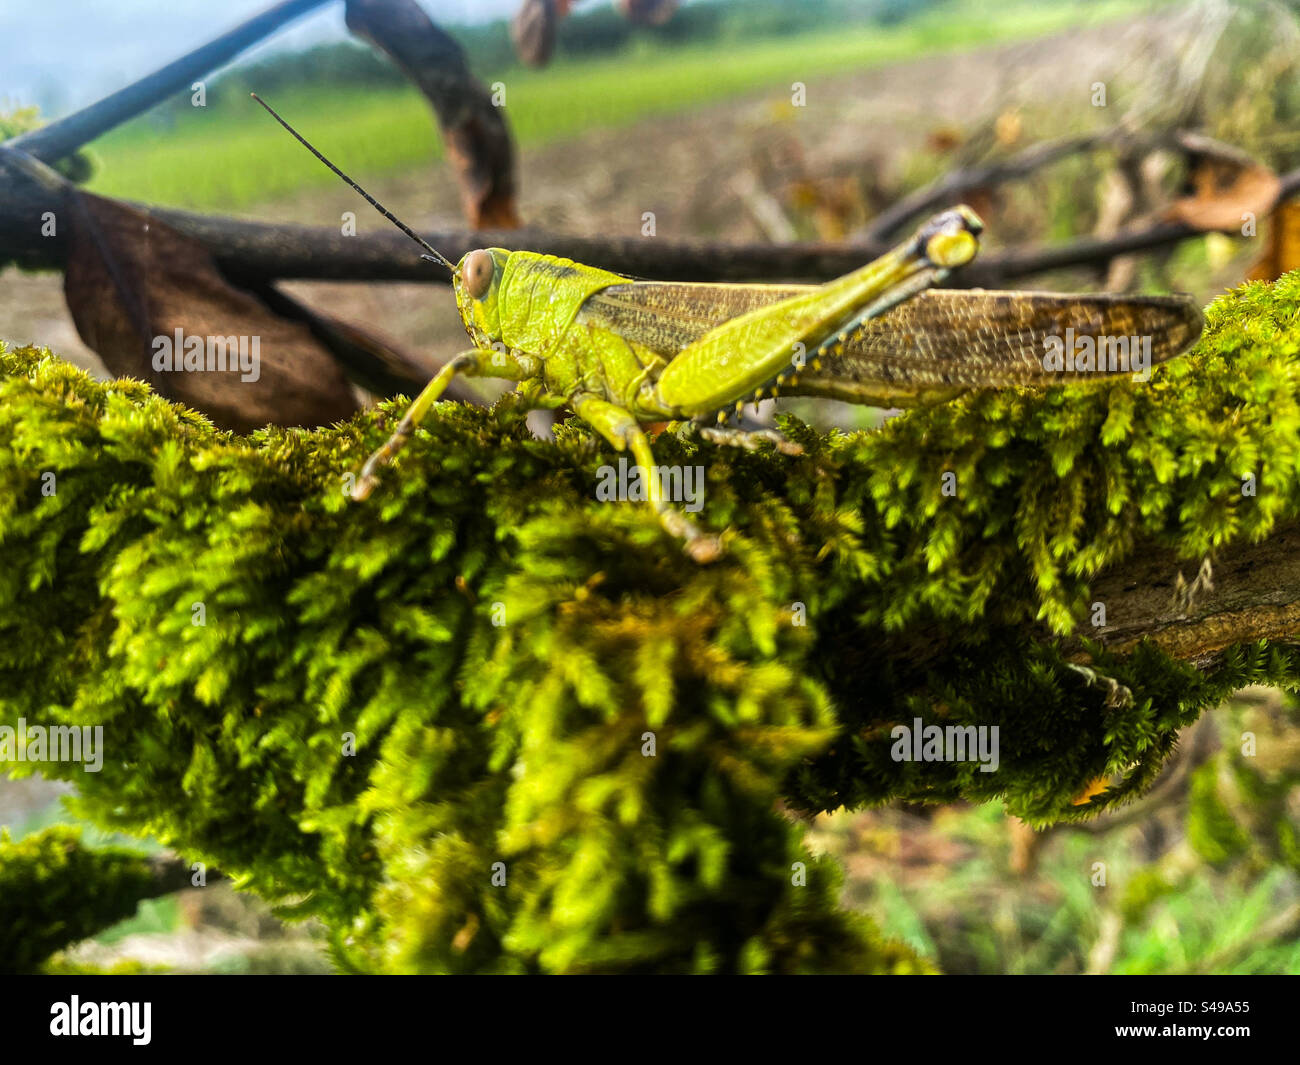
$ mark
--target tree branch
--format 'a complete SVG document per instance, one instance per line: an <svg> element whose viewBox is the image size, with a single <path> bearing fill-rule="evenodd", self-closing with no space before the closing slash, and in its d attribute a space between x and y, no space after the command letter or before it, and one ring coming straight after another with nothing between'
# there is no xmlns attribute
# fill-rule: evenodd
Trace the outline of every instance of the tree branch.
<svg viewBox="0 0 1300 1065"><path fill-rule="evenodd" d="M883 252L885 247L809 243L736 245L636 237L583 237L527 228L516 230L425 230L426 239L454 261L475 247L498 246L549 253L645 279L693 281L822 281L844 274ZM245 282L289 280L416 281L447 283L446 272L429 268L400 234L382 232L345 238L336 227L313 227L257 222L138 204L131 205L205 244L227 276ZM1158 222L1148 227L1103 239L1087 237L1055 247L993 251L952 275L949 287L1005 287L1010 282L1055 269L1102 264L1119 255L1172 245L1203 233L1182 223ZM0 207L0 254L26 267L63 269L66 253L61 233L42 237L42 214L63 209L68 183L52 171L41 173L8 146L0 146L0 180L7 193ZM1300 192L1299 168L1281 177L1281 201Z"/></svg>
<svg viewBox="0 0 1300 1065"><path fill-rule="evenodd" d="M1143 640L1150 640L1171 656L1203 668L1216 662L1220 652L1234 644L1261 639L1290 639L1300 630L1300 521L1280 525L1266 540L1255 543L1236 540L1224 547L1211 562L1212 584L1197 593L1181 612L1177 600L1180 573L1190 582L1201 561L1177 557L1172 551L1151 547L1135 549L1121 566L1101 574L1092 585L1093 600L1105 604L1108 624L1089 635L1113 651L1127 654ZM1082 657L1081 645L1076 645L1073 656Z"/></svg>
<svg viewBox="0 0 1300 1065"><path fill-rule="evenodd" d="M172 93L189 88L193 80L226 63L284 25L325 4L331 0L284 0L280 4L245 22L229 32L132 84L71 115L8 141L6 146L19 149L44 162L55 162L124 122L162 102Z"/></svg>
<svg viewBox="0 0 1300 1065"><path fill-rule="evenodd" d="M1005 160L989 164L952 171L935 181L901 198L882 211L854 235L855 240L872 245L880 243L895 235L909 220L922 213L950 203L973 189L1024 176L1063 157L1105 146L1122 135L1123 130L1116 128L1105 132L1063 138L1036 144Z"/></svg>

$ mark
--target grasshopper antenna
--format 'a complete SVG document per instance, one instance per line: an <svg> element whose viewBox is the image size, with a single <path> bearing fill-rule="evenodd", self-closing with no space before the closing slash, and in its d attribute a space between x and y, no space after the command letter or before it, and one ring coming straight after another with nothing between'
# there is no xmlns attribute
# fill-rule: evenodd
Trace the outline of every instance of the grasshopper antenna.
<svg viewBox="0 0 1300 1065"><path fill-rule="evenodd" d="M445 266L455 275L458 269L451 262L387 209L319 151L271 107L255 93L250 93L253 99L263 107L271 116L320 161L357 192L381 214L395 225L410 238L426 250L423 259L440 263Z"/></svg>

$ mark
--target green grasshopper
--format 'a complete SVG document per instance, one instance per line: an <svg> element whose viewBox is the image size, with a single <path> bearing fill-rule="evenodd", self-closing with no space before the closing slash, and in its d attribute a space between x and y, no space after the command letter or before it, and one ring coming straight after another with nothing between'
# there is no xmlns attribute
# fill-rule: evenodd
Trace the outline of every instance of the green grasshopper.
<svg viewBox="0 0 1300 1065"><path fill-rule="evenodd" d="M819 286L645 282L549 255L495 248L472 250L454 265L361 188L254 94L254 98L314 155L426 251L423 257L449 268L458 309L473 346L446 362L408 409L388 441L365 461L351 496L363 500L456 375L494 377L517 382L524 407L552 409L567 405L619 451L630 450L648 487L647 500L663 527L699 562L712 561L722 551L719 538L702 533L664 497L645 424L681 422L713 441L751 448L766 440L789 452L798 452L774 431L746 432L724 426L729 412L779 394L817 396L887 407L942 401L969 389L1034 385L1081 380L1080 373L1112 378L1140 363L1129 359L1129 341L1144 349L1143 370L1184 350L1201 332L1201 311L1190 298L945 290L931 288L974 257L983 225L971 208L960 206L933 216L908 240L860 269ZM1069 360L1056 367L1043 355L1052 338L1073 337ZM1084 340L1094 357L1073 365L1074 350ZM1095 368L1104 344L1111 355L1104 369ZM1115 359L1122 338L1124 358Z"/></svg>

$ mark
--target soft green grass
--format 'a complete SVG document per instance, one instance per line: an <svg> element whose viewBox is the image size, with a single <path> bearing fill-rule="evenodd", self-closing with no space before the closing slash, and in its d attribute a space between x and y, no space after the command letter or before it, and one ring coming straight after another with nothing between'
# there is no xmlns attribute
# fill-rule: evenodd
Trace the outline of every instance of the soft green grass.
<svg viewBox="0 0 1300 1065"><path fill-rule="evenodd" d="M1082 972L1100 932L1103 912L1123 896L1128 882L1148 865L1138 852L1135 830L1097 837L1068 829L1052 842L1031 879L1021 880L1007 873L1005 818L999 803L991 803L966 811L945 811L944 833L976 845L976 854L901 889L883 878L871 883L867 894L850 900L873 916L887 935L901 940L948 972L996 974L1042 974ZM1282 867L1228 871L1202 865L1145 914L1124 921L1110 974L1300 974L1300 941L1259 938L1278 913L1295 903L1297 874ZM1104 862L1114 880L1108 888L1093 887L1090 877L1094 862Z"/></svg>
<svg viewBox="0 0 1300 1065"><path fill-rule="evenodd" d="M112 945L132 935L161 935L176 932L181 926L180 906L176 895L142 900L135 914L107 929L94 938L96 942L106 945Z"/></svg>
<svg viewBox="0 0 1300 1065"><path fill-rule="evenodd" d="M998 42L1037 37L1085 22L1093 24L1149 9L1152 4L1129 0L1043 6L1023 1L964 0L898 26L823 29L781 40L638 50L618 58L557 63L541 72L514 70L498 77L486 72L484 82L504 82L509 122L519 145L529 146L761 91L786 101L795 80L814 86L821 78L936 52L970 49ZM336 181L249 100L191 110L164 129L157 117L144 116L105 136L93 146L101 164L89 187L102 194L155 203L196 208L237 208ZM278 95L273 104L359 180L410 168L442 155L429 108L415 89L362 92L355 89L306 84L295 93ZM817 106L813 90L807 106Z"/></svg>

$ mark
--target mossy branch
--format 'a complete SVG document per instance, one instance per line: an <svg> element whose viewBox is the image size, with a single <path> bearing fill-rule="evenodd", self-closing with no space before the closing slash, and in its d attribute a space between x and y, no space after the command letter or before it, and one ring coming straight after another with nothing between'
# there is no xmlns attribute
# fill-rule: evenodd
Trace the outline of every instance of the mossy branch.
<svg viewBox="0 0 1300 1065"><path fill-rule="evenodd" d="M189 885L189 868L173 859L145 856L120 847L90 848L82 844L80 829L58 824L16 842L0 829L0 974L29 974L39 971L42 962L54 952L97 933L134 913L140 901L169 894Z"/></svg>
<svg viewBox="0 0 1300 1065"><path fill-rule="evenodd" d="M345 478L392 427L400 402L325 431L270 429L235 437L129 381L99 384L46 353L21 349L0 359L0 709L7 718L105 727L103 772L45 767L80 784L80 810L103 825L148 834L332 925L341 962L364 969L484 971L917 969L917 962L837 907L837 871L803 851L798 825L780 813L888 802L998 799L1033 824L1081 818L1133 797L1152 780L1182 727L1244 683L1295 684L1300 665L1289 620L1243 624L1186 645L1164 639L1236 599L1232 567L1300 521L1300 399L1296 358L1300 279L1292 274L1273 285L1248 285L1213 304L1199 348L1140 383L981 394L893 419L881 433L820 435L790 420L802 458L658 438L658 461L706 469L704 525L726 533L728 555L712 567L692 564L639 505L596 502L597 468L618 458L579 424L562 425L555 444L532 439L516 410L441 406L367 505L347 503ZM972 761L895 761L891 728L914 722L1000 729L997 772ZM1180 564L1190 577L1213 555L1216 602L1201 584L1170 615L1125 616L1139 591ZM1111 786L1082 805L1074 801L1099 776Z"/></svg>

